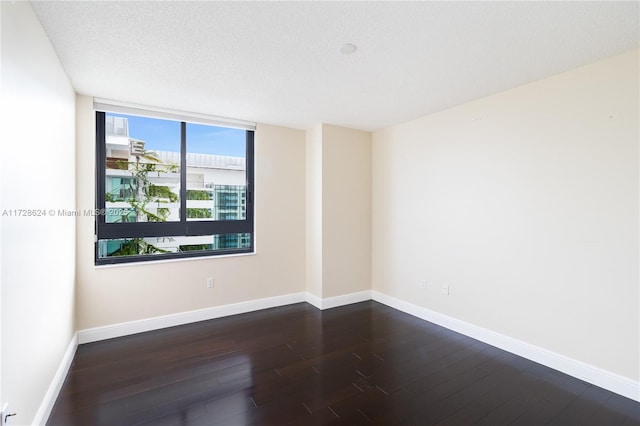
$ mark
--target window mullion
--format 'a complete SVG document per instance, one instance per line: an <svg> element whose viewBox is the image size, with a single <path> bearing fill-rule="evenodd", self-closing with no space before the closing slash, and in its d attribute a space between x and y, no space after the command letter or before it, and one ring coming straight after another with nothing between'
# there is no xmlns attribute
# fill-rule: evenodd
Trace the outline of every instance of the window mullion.
<svg viewBox="0 0 640 426"><path fill-rule="evenodd" d="M181 122L181 138L180 147L181 151L180 158L180 196L179 194L180 202L180 222L186 232L187 214L187 157L186 134L186 122Z"/></svg>
<svg viewBox="0 0 640 426"><path fill-rule="evenodd" d="M246 138L246 192L247 201L246 210L246 220L250 227L249 232L253 233L254 215L254 148L254 131L246 131Z"/></svg>
<svg viewBox="0 0 640 426"><path fill-rule="evenodd" d="M106 215L105 188L106 172L105 168L106 162L106 148L105 113L98 111L95 116L96 134L96 174L96 211L105 213L96 215L96 220L94 224L94 240L95 238L94 251L95 259L99 258L98 237L99 233L105 222Z"/></svg>

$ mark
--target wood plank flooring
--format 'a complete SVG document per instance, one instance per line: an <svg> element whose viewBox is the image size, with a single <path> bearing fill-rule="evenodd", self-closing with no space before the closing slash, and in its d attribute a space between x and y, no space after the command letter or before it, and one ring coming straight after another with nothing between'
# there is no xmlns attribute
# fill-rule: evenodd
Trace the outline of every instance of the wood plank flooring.
<svg viewBox="0 0 640 426"><path fill-rule="evenodd" d="M322 311L304 303L181 326L79 346L72 366L47 424L59 426L126 425L164 426L263 425L468 425L640 425L640 403L633 401L553 370L377 303L370 301Z"/></svg>

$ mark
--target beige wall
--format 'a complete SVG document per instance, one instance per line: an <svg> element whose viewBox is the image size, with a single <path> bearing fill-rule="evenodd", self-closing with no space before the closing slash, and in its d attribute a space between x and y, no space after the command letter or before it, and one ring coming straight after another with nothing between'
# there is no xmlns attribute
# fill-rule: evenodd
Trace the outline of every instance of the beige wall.
<svg viewBox="0 0 640 426"><path fill-rule="evenodd" d="M320 124L307 131L306 139L307 151L307 185L307 291L318 298L323 299L369 290L371 286L371 133L324 124Z"/></svg>
<svg viewBox="0 0 640 426"><path fill-rule="evenodd" d="M323 124L322 129L322 257L323 266L322 279L323 284L322 295L325 298L367 290L371 289L371 133Z"/></svg>
<svg viewBox="0 0 640 426"><path fill-rule="evenodd" d="M102 267L94 267L93 217L81 217L78 221L77 297L78 301L77 326L78 330L263 298L301 292L305 291L305 135L303 131L264 125L259 125L256 132L255 146L256 168L256 255L184 260L177 261ZM94 116L91 98L79 96L77 100L77 121L78 125L77 202L80 209L93 208L94 202L95 151ZM206 289L206 277L215 278L215 288Z"/></svg>
<svg viewBox="0 0 640 426"><path fill-rule="evenodd" d="M46 35L28 2L4 2L0 4L2 53L0 133L1 192L0 211L22 209L43 209L48 213L46 217L1 216L1 278L2 306L1 310L2 358L0 375L1 403L8 402L10 410L17 413L10 424L31 424L74 335L75 218L57 216L57 210L75 210L74 182L75 146L75 94Z"/></svg>
<svg viewBox="0 0 640 426"><path fill-rule="evenodd" d="M639 91L638 50L374 133L373 138L373 289L378 291L564 355L635 380L639 379L638 203L639 193L638 167ZM451 294L445 297L440 288L449 283ZM426 290L419 287L423 278L428 282Z"/></svg>

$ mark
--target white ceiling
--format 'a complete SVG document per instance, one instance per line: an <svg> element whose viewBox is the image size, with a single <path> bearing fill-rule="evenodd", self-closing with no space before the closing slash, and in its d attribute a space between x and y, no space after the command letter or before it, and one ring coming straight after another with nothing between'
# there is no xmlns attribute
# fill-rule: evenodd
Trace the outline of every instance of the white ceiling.
<svg viewBox="0 0 640 426"><path fill-rule="evenodd" d="M36 2L32 3L77 93L86 95L304 129L321 122L367 130L379 129L596 61L640 46L640 2L233 2L98 2ZM343 43L355 43L359 49L349 57L338 52Z"/></svg>

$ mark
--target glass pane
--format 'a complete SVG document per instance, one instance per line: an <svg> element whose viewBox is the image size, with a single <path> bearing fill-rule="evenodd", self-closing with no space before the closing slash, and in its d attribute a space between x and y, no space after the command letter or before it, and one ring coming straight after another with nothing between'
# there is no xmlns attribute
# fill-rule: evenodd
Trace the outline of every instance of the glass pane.
<svg viewBox="0 0 640 426"><path fill-rule="evenodd" d="M188 236L122 239L106 240L99 240L99 258L106 258L123 256L144 255L156 255L160 254L197 251L202 252L210 251L213 252L232 249L245 248L249 248L251 244L251 233L242 233L240 234L210 235L204 236Z"/></svg>
<svg viewBox="0 0 640 426"><path fill-rule="evenodd" d="M242 130L187 123L187 213L187 220L240 220L246 218L246 132Z"/></svg>
<svg viewBox="0 0 640 426"><path fill-rule="evenodd" d="M159 222L180 220L179 204L180 180L180 122L119 114L107 113L105 117L106 151L105 202L107 223L138 222Z"/></svg>

